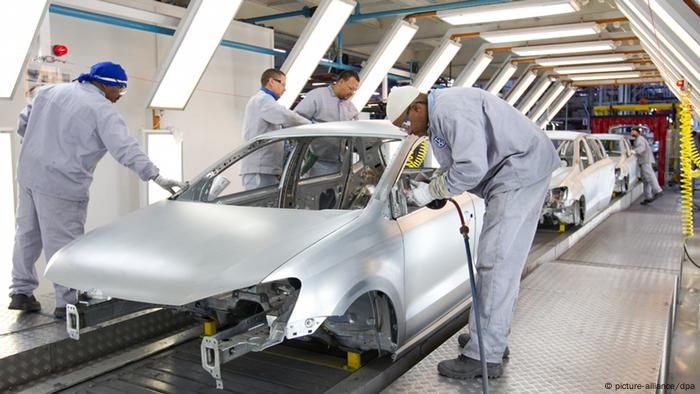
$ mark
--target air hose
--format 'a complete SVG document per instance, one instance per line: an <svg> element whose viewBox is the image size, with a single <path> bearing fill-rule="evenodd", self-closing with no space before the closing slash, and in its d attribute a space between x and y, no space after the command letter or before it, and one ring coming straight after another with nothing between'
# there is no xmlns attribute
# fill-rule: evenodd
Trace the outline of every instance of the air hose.
<svg viewBox="0 0 700 394"><path fill-rule="evenodd" d="M451 198L449 200L455 207L458 213L461 225L459 230L464 240L467 257L467 263L469 274L470 283L472 298L472 307L474 310L474 314L479 352L482 370L482 390L484 394L488 394L488 374L487 361L485 357L484 351L480 317L480 311L475 280L475 271L472 258L469 240L469 228L466 224L463 213L460 206L457 201Z"/></svg>
<svg viewBox="0 0 700 394"><path fill-rule="evenodd" d="M688 87L681 90L681 110L679 115L680 125L681 159L681 191L682 231L685 241L693 237L694 233L693 206L693 178L700 176L700 171L692 167L700 167L700 155L694 142L691 126L691 114L692 106L690 103L690 93Z"/></svg>
<svg viewBox="0 0 700 394"><path fill-rule="evenodd" d="M406 162L405 167L412 168L419 168L425 160L427 153L428 148L428 144L427 140L423 140L419 145L409 156Z"/></svg>

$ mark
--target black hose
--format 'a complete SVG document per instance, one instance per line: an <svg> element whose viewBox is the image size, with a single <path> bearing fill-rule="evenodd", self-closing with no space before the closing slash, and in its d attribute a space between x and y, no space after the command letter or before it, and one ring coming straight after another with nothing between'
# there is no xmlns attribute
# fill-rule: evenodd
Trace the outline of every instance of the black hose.
<svg viewBox="0 0 700 394"><path fill-rule="evenodd" d="M684 243L684 250L685 254L690 262L696 267L699 269L700 269L700 267L694 260L690 255L687 249L687 245L688 244Z"/></svg>
<svg viewBox="0 0 700 394"><path fill-rule="evenodd" d="M479 348L479 352L482 370L482 390L484 394L489 394L488 383L488 372L487 361L485 357L483 343L480 318L480 311L475 280L475 276L473 263L469 241L469 229L465 222L463 214L459 205L454 199L450 198L449 200L455 207L459 215L461 224L460 231L463 237L466 251L471 291L472 295L472 307L474 310L474 315L476 327L477 340Z"/></svg>

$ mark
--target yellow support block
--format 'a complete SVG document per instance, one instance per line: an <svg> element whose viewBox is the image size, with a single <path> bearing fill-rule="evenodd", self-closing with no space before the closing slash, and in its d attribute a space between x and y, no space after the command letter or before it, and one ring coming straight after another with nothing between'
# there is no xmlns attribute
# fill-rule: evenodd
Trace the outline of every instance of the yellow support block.
<svg viewBox="0 0 700 394"><path fill-rule="evenodd" d="M361 368L361 356L359 353L353 352L347 352L347 368L352 370L356 370L360 368Z"/></svg>
<svg viewBox="0 0 700 394"><path fill-rule="evenodd" d="M204 326L203 331L205 336L211 336L216 334L218 326L216 320L210 319L212 320L207 320L204 322Z"/></svg>
<svg viewBox="0 0 700 394"><path fill-rule="evenodd" d="M566 224L564 223L559 223L559 232L562 233L566 231Z"/></svg>

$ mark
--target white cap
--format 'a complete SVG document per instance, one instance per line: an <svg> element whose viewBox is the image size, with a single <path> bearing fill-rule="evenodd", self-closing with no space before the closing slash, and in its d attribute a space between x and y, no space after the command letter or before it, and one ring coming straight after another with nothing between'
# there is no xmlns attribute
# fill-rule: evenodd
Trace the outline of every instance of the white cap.
<svg viewBox="0 0 700 394"><path fill-rule="evenodd" d="M387 99L387 105L386 109L387 119L393 123L409 106L419 95L420 93L418 89L412 86L403 86L392 89Z"/></svg>

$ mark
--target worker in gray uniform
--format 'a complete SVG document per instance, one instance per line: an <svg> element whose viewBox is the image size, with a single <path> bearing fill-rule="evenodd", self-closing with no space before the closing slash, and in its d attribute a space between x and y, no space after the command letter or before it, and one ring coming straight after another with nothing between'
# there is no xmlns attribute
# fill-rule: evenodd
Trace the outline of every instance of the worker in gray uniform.
<svg viewBox="0 0 700 394"><path fill-rule="evenodd" d="M144 181L152 180L163 188L172 192L174 187L185 187L183 183L159 175L159 170L139 147L135 138L129 135L127 125L114 105L126 91L127 75L121 66L110 62L101 62L92 66L90 72L82 75L74 82L46 86L38 90L33 100L20 114L17 132L22 139L17 169L18 205L16 212L16 227L9 309L31 312L39 311L41 306L32 293L38 286L35 264L43 249L47 262L61 248L84 233L90 187L97 164L108 151L121 164L135 172ZM76 291L54 283L56 300L54 314L58 318L65 317L65 304L77 302Z"/></svg>
<svg viewBox="0 0 700 394"><path fill-rule="evenodd" d="M652 165L655 161L652 150L646 138L641 135L641 128L633 128L631 131L631 135L635 138L634 145L634 151L637 157L644 190L644 199L641 203L641 205L646 205L660 197L663 193L653 169Z"/></svg>
<svg viewBox="0 0 700 394"><path fill-rule="evenodd" d="M468 191L483 198L486 207L476 261L476 280L484 348L490 377L499 377L502 372L502 362L518 295L520 278L535 233L552 172L560 166L560 160L550 140L535 124L503 100L483 90L474 88L450 88L433 91L427 95L410 86L393 89L388 97L386 117L396 125L405 128L409 134L428 136L435 156L444 171L429 183L415 183L407 198L421 207L436 199L445 199ZM438 368L439 374L458 379L476 378L482 374L477 341L468 338L476 338L475 325L470 323L470 335L461 335L467 342L458 358L440 362ZM469 320L474 321L473 308Z"/></svg>
<svg viewBox="0 0 700 394"><path fill-rule="evenodd" d="M336 81L330 86L316 88L307 93L304 98L295 108L295 112L315 123L323 122L346 121L358 120L359 112L350 100L357 90L360 81L359 76L355 71L347 70L340 73ZM307 174L312 177L340 172L341 163L341 153L340 140L335 138L327 138L313 141L310 148L310 160L314 161Z"/></svg>
<svg viewBox="0 0 700 394"><path fill-rule="evenodd" d="M247 103L244 116L243 138L247 142L260 135L286 127L309 124L309 120L288 109L277 102L286 89L286 76L282 71L275 69L266 69L261 76L261 88ZM278 184L283 167L284 155L284 146L280 143L273 143L256 151L245 157L242 161L241 173L244 190L250 190Z"/></svg>

